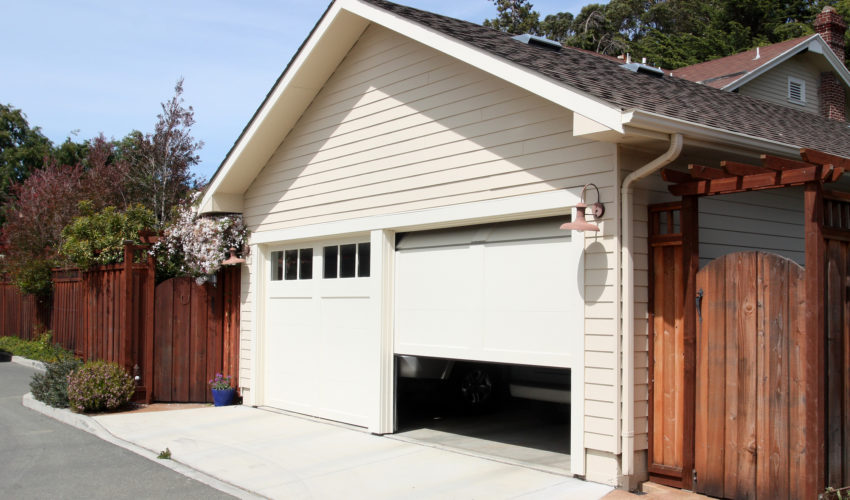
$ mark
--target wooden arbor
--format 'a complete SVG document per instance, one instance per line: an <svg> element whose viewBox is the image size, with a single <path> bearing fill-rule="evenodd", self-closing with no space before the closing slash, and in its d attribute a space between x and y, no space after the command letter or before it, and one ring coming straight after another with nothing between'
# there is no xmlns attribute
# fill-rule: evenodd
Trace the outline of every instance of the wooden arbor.
<svg viewBox="0 0 850 500"><path fill-rule="evenodd" d="M662 178L673 183L668 190L683 197L683 202L650 207L650 269L652 290L650 296L650 422L649 469L652 480L721 496L813 498L828 485L850 484L850 437L847 422L850 418L850 331L847 279L850 262L850 196L823 190L823 184L836 181L850 166L850 160L810 150L801 150L802 162L764 155L760 166L724 161L719 168L690 164L688 172L662 170ZM735 468L741 461L735 459L723 482L723 456L710 457L709 463L721 471L696 471L705 465L695 464L696 420L697 394L705 394L705 378L696 375L697 336L704 330L697 304L698 237L697 197L794 186L805 186L806 270L803 284L805 305L797 330L803 330L786 349L786 358L793 358L795 365L783 364L784 390L794 390L796 397L787 400L782 425L795 429L783 439L737 443L733 432L731 441L742 460L753 462L751 482L734 476L745 474ZM725 370L762 370L750 378L767 377L776 356L760 329L758 341L771 356L759 361L743 358L727 363ZM758 385L765 398L777 398L769 385ZM733 427L741 425L735 412L723 416ZM700 450L704 458L718 451L710 447ZM772 451L783 449L784 462ZM758 417L773 419L769 411ZM731 434L725 434L727 448ZM719 447L723 448L721 431Z"/></svg>

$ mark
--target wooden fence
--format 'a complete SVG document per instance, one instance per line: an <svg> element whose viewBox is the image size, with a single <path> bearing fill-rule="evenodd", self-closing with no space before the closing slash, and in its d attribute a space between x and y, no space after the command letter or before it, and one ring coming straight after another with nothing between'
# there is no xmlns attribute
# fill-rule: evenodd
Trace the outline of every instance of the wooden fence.
<svg viewBox="0 0 850 500"><path fill-rule="evenodd" d="M0 334L29 339L34 338L39 323L52 330L54 341L86 360L99 359L118 363L138 377L137 399L164 401L210 401L207 381L217 372L238 375L239 302L240 267L223 268L217 275L218 286L196 285L188 278L177 278L155 286L155 261L144 253L147 247L126 245L124 263L97 267L84 272L74 269L55 270L53 276L54 285L52 299L40 302L34 297L21 294L11 283L0 283L1 313ZM175 279L190 298L190 308L174 307L174 302L157 297L157 291L172 290ZM155 339L155 324L168 333ZM198 360L203 357L203 370L198 369Z"/></svg>
<svg viewBox="0 0 850 500"><path fill-rule="evenodd" d="M826 242L826 302L829 306L826 315L826 360L822 369L826 376L825 387L825 407L826 426L825 433L827 486L839 487L850 485L850 288L850 212L850 194L825 191L823 231Z"/></svg>
<svg viewBox="0 0 850 500"><path fill-rule="evenodd" d="M3 276L0 280L0 313L3 317L0 321L0 336L13 336L28 340L35 339L40 330L47 329L51 323L51 304L49 298L41 298L31 295L22 294L15 285L10 282L7 276Z"/></svg>

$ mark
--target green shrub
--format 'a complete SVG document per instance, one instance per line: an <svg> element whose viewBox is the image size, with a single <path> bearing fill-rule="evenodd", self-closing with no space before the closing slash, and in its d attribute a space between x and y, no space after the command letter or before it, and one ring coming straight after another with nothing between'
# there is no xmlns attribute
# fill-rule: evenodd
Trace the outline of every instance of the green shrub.
<svg viewBox="0 0 850 500"><path fill-rule="evenodd" d="M36 340L25 340L15 337L0 337L0 350L8 352L16 356L19 356L48 363L52 363L63 360L74 358L73 352L65 349L58 345L51 342L52 338L50 331L45 331L40 334Z"/></svg>
<svg viewBox="0 0 850 500"><path fill-rule="evenodd" d="M124 257L124 240L139 241L139 230L148 229L155 226L156 220L152 212L140 205L134 205L121 212L111 205L96 213L92 202L88 201L79 202L79 210L82 215L76 218L62 230L63 241L59 251L78 267L84 270L94 265L112 264L122 262Z"/></svg>
<svg viewBox="0 0 850 500"><path fill-rule="evenodd" d="M68 391L68 376L76 369L80 368L83 364L81 360L70 358L48 364L45 373L35 373L29 386L34 398L50 406L57 408L65 408L69 406Z"/></svg>
<svg viewBox="0 0 850 500"><path fill-rule="evenodd" d="M90 412L117 409L130 401L134 393L135 388L133 378L118 364L101 361L89 362L70 374L68 384L68 396L71 409L77 412Z"/></svg>

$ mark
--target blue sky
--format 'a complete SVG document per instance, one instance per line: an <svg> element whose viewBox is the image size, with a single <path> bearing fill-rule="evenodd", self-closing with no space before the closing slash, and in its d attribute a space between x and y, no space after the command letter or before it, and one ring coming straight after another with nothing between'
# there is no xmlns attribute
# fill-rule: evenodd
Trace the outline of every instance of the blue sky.
<svg viewBox="0 0 850 500"><path fill-rule="evenodd" d="M0 0L3 23L0 41L5 48L0 75L0 102L23 110L31 126L38 126L56 144L70 136L76 141L86 140L102 132L108 137L121 138L135 128L147 132L153 129L160 103L171 96L176 79L184 76L184 100L195 109L194 137L205 142L195 174L210 178L281 72L329 4L326 0L185 0L130 2L91 0L76 1ZM400 3L477 23L496 16L495 6L489 0L397 0ZM585 1L531 1L541 16L561 11L578 12Z"/></svg>

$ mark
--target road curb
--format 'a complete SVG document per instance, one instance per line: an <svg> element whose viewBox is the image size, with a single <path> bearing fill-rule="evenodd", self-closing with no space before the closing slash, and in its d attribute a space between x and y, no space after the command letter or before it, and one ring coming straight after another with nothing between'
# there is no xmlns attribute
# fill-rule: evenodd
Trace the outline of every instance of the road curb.
<svg viewBox="0 0 850 500"><path fill-rule="evenodd" d="M14 363L29 367L38 370L42 372L46 372L46 363L39 361L29 359L24 357L18 356L12 356L11 361Z"/></svg>
<svg viewBox="0 0 850 500"><path fill-rule="evenodd" d="M157 463L185 476L207 485L218 490L242 499L259 499L266 498L223 481L172 459L156 459L157 452L124 440L112 434L93 418L86 415L75 413L67 409L54 408L34 399L31 393L27 393L22 398L22 405L25 407L61 422L94 435L103 440L132 452Z"/></svg>

